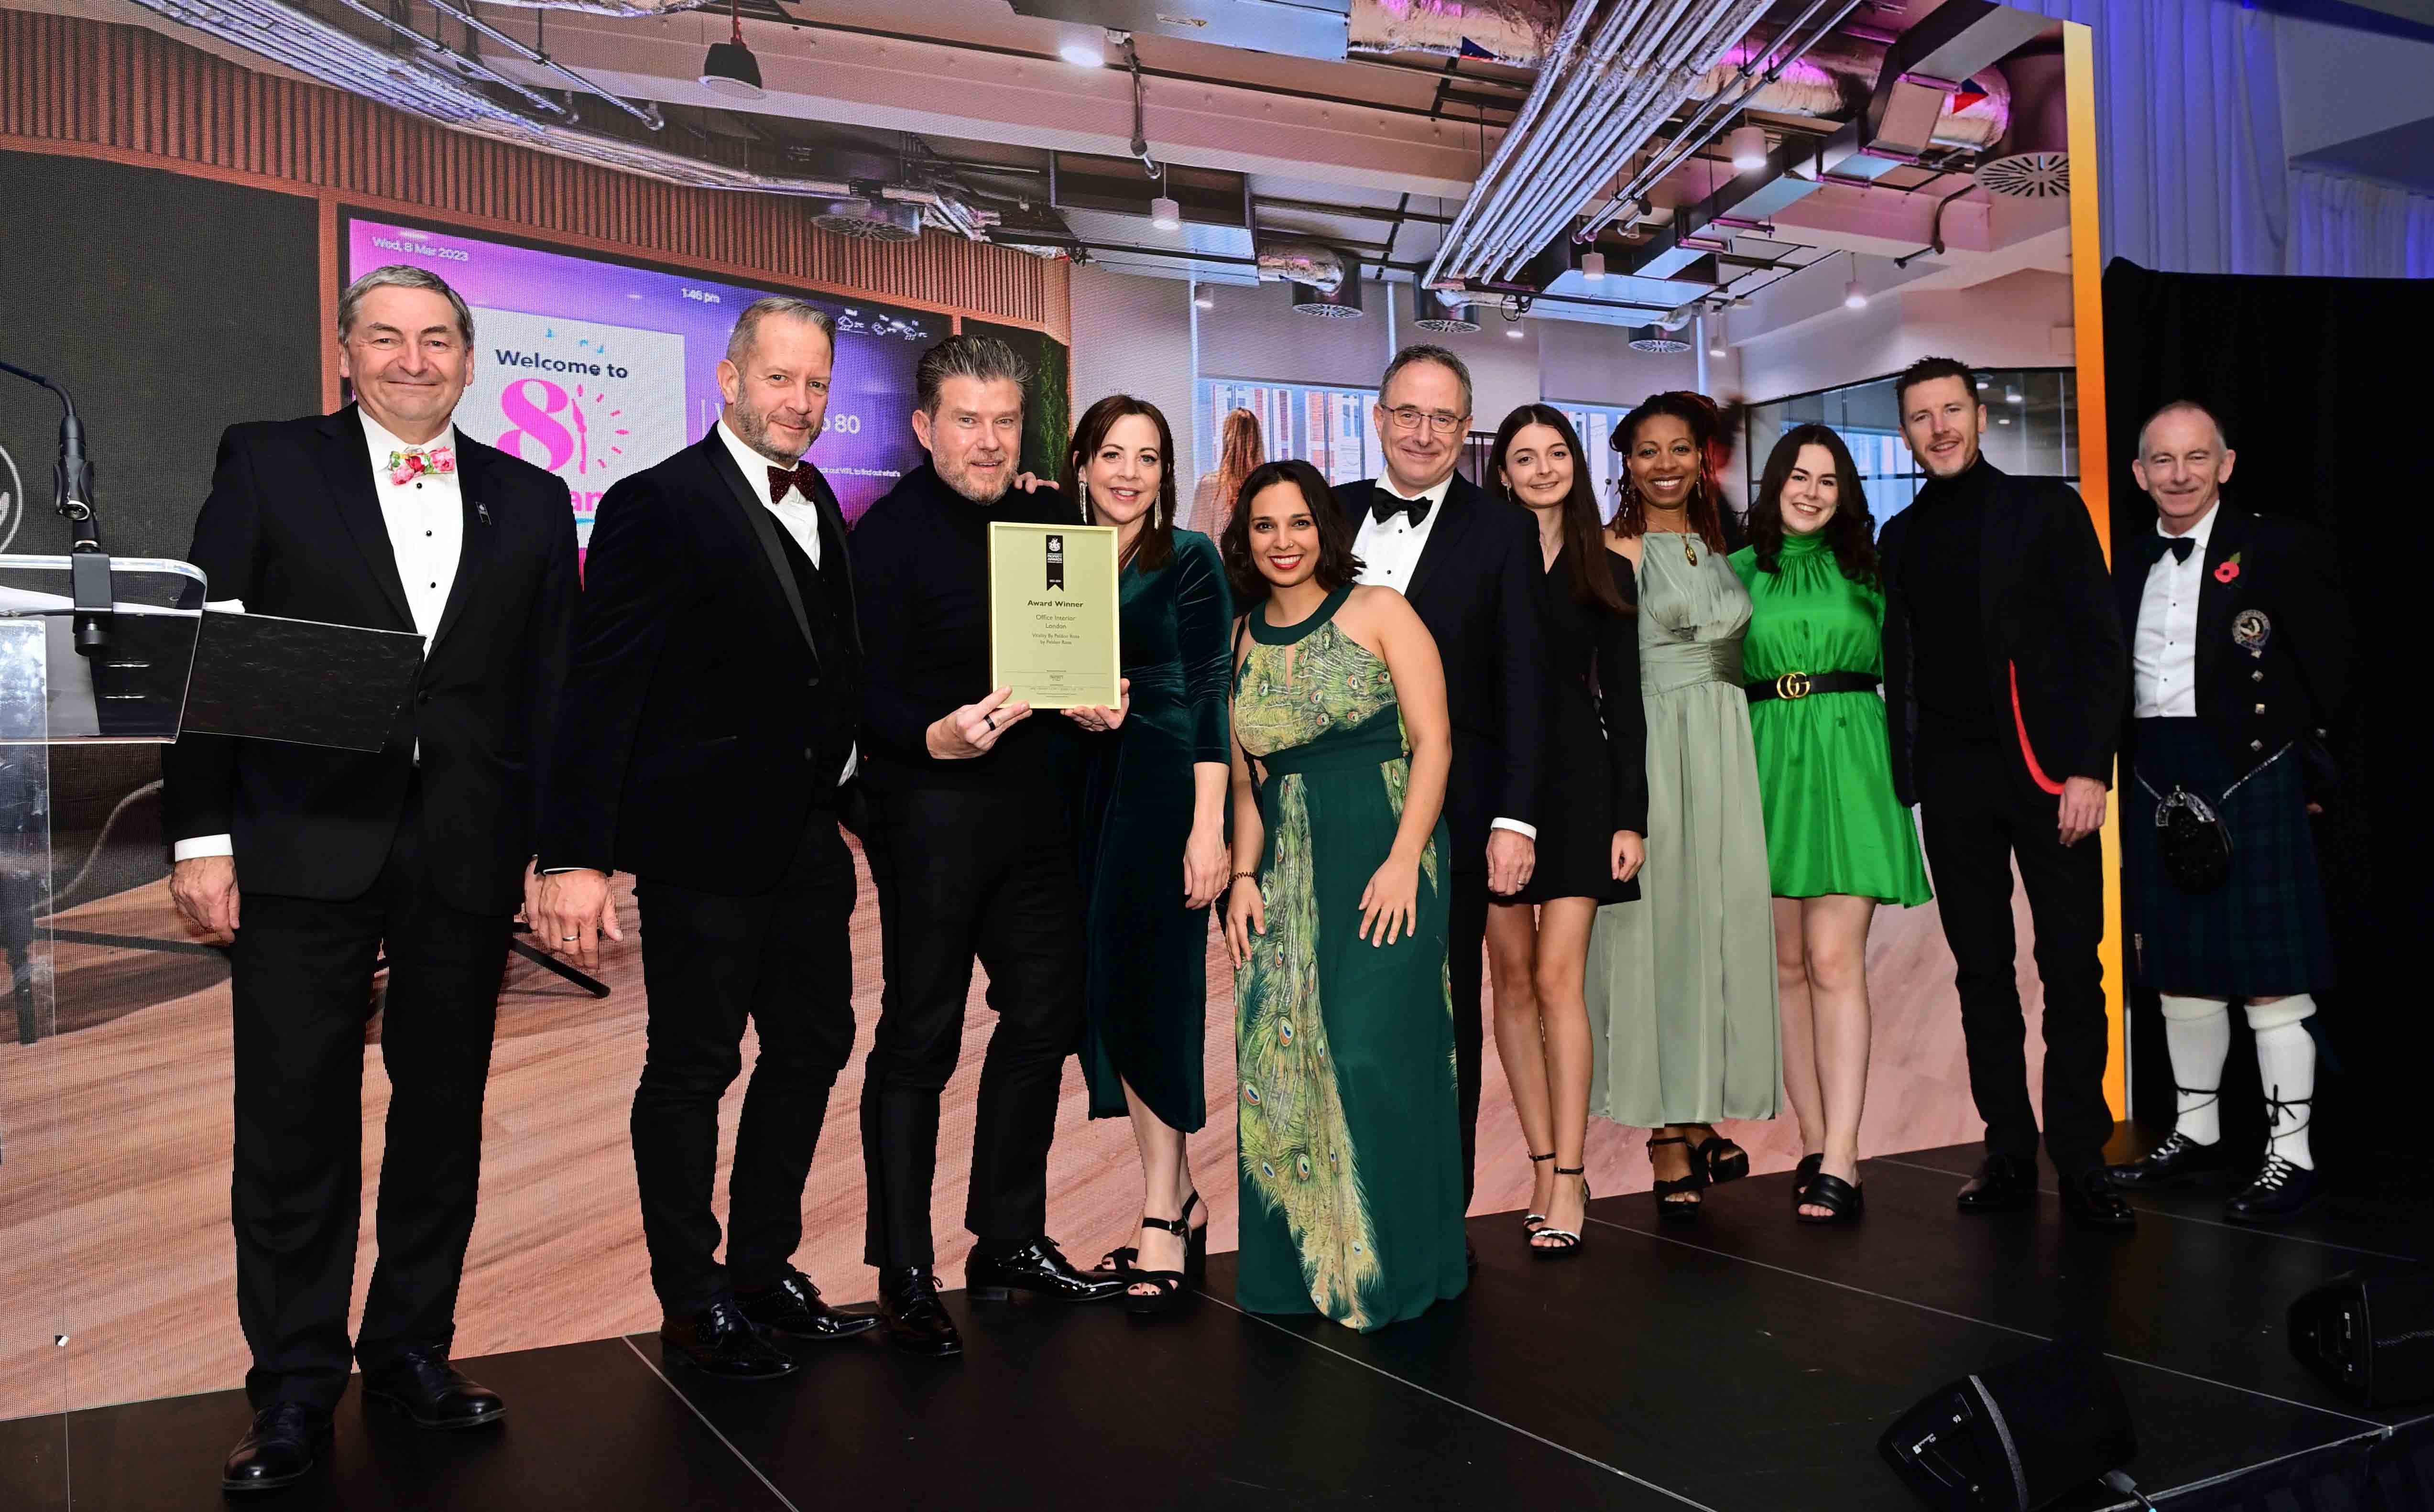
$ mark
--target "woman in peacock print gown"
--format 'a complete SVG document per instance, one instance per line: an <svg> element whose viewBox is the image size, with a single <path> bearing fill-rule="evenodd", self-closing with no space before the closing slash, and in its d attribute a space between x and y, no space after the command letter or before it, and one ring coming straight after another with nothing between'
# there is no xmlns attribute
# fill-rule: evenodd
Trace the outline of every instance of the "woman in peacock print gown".
<svg viewBox="0 0 2434 1512"><path fill-rule="evenodd" d="M1434 644L1414 610L1392 590L1357 586L1352 532L1309 463L1266 463L1247 477L1222 547L1238 596L1251 604L1236 638L1233 865L1225 922L1237 974L1238 1122L1242 1182L1238 1300L1249 1312L1320 1314L1364 1332L1414 1315L1465 1290L1466 1272L1448 956L1447 832L1440 814L1452 754L1443 675Z"/></svg>

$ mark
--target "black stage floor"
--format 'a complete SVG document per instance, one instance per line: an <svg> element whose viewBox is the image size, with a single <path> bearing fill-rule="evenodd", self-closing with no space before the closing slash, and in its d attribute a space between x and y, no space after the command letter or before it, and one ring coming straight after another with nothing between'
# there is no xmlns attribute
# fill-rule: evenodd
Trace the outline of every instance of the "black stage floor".
<svg viewBox="0 0 2434 1512"><path fill-rule="evenodd" d="M255 1504L369 1512L560 1507L591 1509L1496 1507L1894 1509L1911 1503L1873 1452L1882 1427L1929 1388L2065 1332L2101 1329L2131 1404L2142 1450L2131 1469L2151 1496L2285 1461L2281 1474L2337 1456L2414 1456L2386 1482L2434 1486L2434 1428L2420 1413L2353 1410L2328 1395L2288 1354L2281 1317L2290 1297L2364 1259L2434 1256L2434 1228L2422 1213L2381 1221L2336 1211L2278 1232L2220 1224L2219 1191L2147 1202L2133 1239L2069 1230L2048 1197L2035 1213L1963 1221L1950 1204L1974 1147L1866 1161L1867 1219L1847 1230L1792 1224L1787 1176L1758 1177L1714 1192L1698 1227L1659 1228L1647 1194L1598 1200L1585 1253L1568 1263L1530 1263L1509 1215L1472 1221L1483 1267L1467 1297L1366 1338L1312 1319L1264 1321L1231 1308L1231 1257L1212 1261L1212 1296L1177 1319L1140 1320L1102 1308L949 1303L966 1324L967 1356L943 1365L898 1357L873 1338L802 1350L803 1372L775 1388L713 1383L663 1362L649 1334L469 1361L512 1405L501 1430L459 1436L424 1435L347 1398L331 1464L314 1479ZM216 1467L247 1416L232 1391L0 1423L0 1504L16 1512L109 1512L221 1506ZM2163 1499L2167 1507L2218 1504L2224 1488ZM2396 1508L2415 1502L2389 1493L2340 1504Z"/></svg>

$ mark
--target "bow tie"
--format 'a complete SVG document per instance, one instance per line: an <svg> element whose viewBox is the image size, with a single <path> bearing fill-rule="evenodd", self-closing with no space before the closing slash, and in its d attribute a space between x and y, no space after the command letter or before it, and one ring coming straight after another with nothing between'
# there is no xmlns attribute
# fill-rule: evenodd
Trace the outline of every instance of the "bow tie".
<svg viewBox="0 0 2434 1512"><path fill-rule="evenodd" d="M1407 516L1411 527L1415 528L1421 524L1431 510L1431 501L1426 498L1405 500L1380 487L1376 491L1371 513L1376 524L1382 524L1398 512Z"/></svg>
<svg viewBox="0 0 2434 1512"><path fill-rule="evenodd" d="M815 499L813 485L817 473L812 463L802 462L790 470L773 466L767 468L769 498L773 507L781 502L790 488L799 491L807 500Z"/></svg>
<svg viewBox="0 0 2434 1512"><path fill-rule="evenodd" d="M2168 552L2177 563L2186 563L2197 543L2189 537L2168 537L2158 534L2148 538L2146 544L2146 560L2151 567L2157 562Z"/></svg>
<svg viewBox="0 0 2434 1512"><path fill-rule="evenodd" d="M437 475L452 474L456 471L456 462L452 448L444 446L391 451L387 459L387 476L392 485L402 486L425 473Z"/></svg>

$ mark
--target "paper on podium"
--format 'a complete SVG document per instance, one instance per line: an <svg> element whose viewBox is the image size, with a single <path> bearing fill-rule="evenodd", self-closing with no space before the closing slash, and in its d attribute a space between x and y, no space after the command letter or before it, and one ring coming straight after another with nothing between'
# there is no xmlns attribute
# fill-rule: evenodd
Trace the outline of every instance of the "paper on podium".
<svg viewBox="0 0 2434 1512"><path fill-rule="evenodd" d="M273 740L369 751L384 747L413 688L425 648L420 634L222 610L214 605L202 613L181 732Z"/></svg>

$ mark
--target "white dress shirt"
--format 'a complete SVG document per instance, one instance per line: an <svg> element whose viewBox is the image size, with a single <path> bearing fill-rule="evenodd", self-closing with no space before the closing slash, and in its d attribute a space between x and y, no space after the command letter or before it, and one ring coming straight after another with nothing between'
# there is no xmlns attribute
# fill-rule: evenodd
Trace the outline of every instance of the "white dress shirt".
<svg viewBox="0 0 2434 1512"><path fill-rule="evenodd" d="M2176 539L2157 527L2158 536L2193 541L2187 559L2180 562L2168 552L2159 558L2148 572L2133 639L2134 675L2134 718L2193 717L2198 713L2194 689L2198 612L2208 542L2220 502L2192 527Z"/></svg>
<svg viewBox="0 0 2434 1512"><path fill-rule="evenodd" d="M1405 595L1431 533L1440 518L1452 478L1452 473L1414 497L1428 500L1430 510L1416 525L1406 513L1392 514L1381 524L1371 509L1358 520L1354 551L1363 565L1358 579L1362 584L1385 587ZM1510 830L1534 841L1535 828L1520 821L1501 816L1492 819L1490 828ZM1373 481L1380 492L1397 498L1406 498L1384 475Z"/></svg>
<svg viewBox="0 0 2434 1512"><path fill-rule="evenodd" d="M458 448L458 440L452 425L418 448L397 438L359 406L357 411L366 438L376 495L415 632L422 637L427 651L443 613L462 553L464 526L462 495L457 472L421 472L403 483L392 482L388 459L392 453ZM173 847L173 860L232 854L231 837L221 834L179 840ZM229 601L241 612L242 601Z"/></svg>
<svg viewBox="0 0 2434 1512"><path fill-rule="evenodd" d="M822 566L822 548L817 506L791 484L781 499L774 505L767 504L768 471L776 465L739 438L722 417L716 430L758 499L762 501L806 555L815 570ZM850 747L837 782L840 786L852 779L858 767L858 745Z"/></svg>

